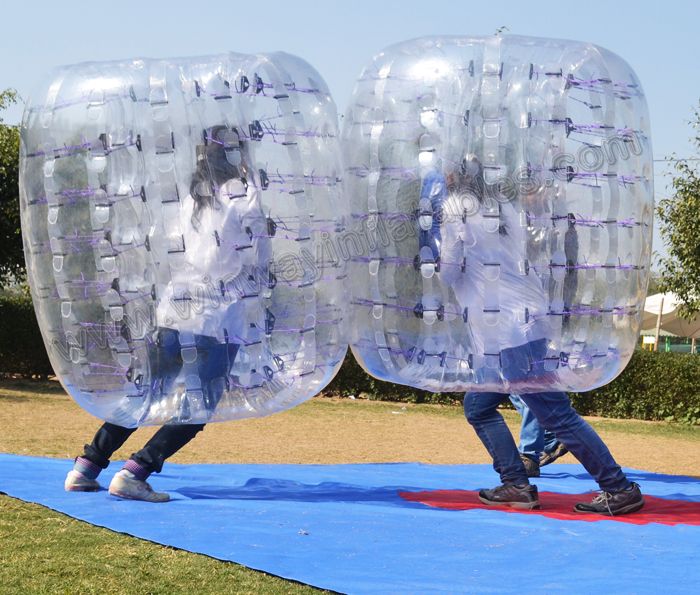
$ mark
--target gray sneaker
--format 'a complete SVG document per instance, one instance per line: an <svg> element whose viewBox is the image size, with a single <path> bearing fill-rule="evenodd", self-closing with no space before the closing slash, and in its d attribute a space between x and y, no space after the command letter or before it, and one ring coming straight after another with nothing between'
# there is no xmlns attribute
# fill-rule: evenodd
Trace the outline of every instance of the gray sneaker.
<svg viewBox="0 0 700 595"><path fill-rule="evenodd" d="M100 484L95 480L87 477L80 472L74 469L69 471L64 482L64 487L65 491L74 492L90 492L99 491L101 488Z"/></svg>
<svg viewBox="0 0 700 595"><path fill-rule="evenodd" d="M159 493L154 491L148 482L136 479L133 473L125 469L123 469L116 473L111 482L109 488L109 493L114 496L125 499L138 500L157 503L170 501L170 496L166 493Z"/></svg>
<svg viewBox="0 0 700 595"><path fill-rule="evenodd" d="M617 516L632 513L641 509L644 505L644 499L638 484L632 483L628 488L614 492L609 492L603 491L599 494L589 503L577 503L574 508L575 512L584 513L592 513L610 516Z"/></svg>
<svg viewBox="0 0 700 595"><path fill-rule="evenodd" d="M539 467L545 466L552 463L559 458L563 456L569 452L567 448L560 442L557 442L554 448L549 452L543 452L540 458L539 463Z"/></svg>
<svg viewBox="0 0 700 595"><path fill-rule="evenodd" d="M512 484L510 485L501 485L491 489L484 489L479 491L479 498L482 503L489 505L504 505L520 509L540 509L537 486L528 484L519 486Z"/></svg>
<svg viewBox="0 0 700 595"><path fill-rule="evenodd" d="M523 454L519 454L525 468L528 478L535 477L540 477L540 466L538 462Z"/></svg>

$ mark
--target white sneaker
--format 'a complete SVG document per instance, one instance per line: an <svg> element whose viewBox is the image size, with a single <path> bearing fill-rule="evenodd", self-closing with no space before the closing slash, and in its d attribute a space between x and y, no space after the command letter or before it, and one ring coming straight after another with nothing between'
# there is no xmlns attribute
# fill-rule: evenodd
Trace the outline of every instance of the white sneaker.
<svg viewBox="0 0 700 595"><path fill-rule="evenodd" d="M114 496L125 499L139 500L150 502L166 502L170 500L170 496L166 493L156 493L146 481L136 479L135 475L126 469L122 469L114 475L109 487L109 493Z"/></svg>
<svg viewBox="0 0 700 595"><path fill-rule="evenodd" d="M101 488L100 484L95 480L87 477L80 472L74 469L69 471L64 482L64 489L70 492L74 491L79 492L88 492L99 491Z"/></svg>

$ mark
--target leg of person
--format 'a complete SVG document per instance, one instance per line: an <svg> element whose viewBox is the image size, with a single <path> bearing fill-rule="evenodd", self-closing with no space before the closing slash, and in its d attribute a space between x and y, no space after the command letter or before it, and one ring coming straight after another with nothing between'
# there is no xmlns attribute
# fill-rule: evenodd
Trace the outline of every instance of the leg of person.
<svg viewBox="0 0 700 595"><path fill-rule="evenodd" d="M229 374L238 350L237 344L219 342L216 338L202 335L194 335L198 354L198 372L201 380L205 406L208 414L213 414L226 388Z"/></svg>
<svg viewBox="0 0 700 595"><path fill-rule="evenodd" d="M178 331L167 327L160 327L155 336L155 342L149 343L149 357L151 380L151 390L154 396L163 397L170 394L183 365L182 356L182 347L179 340L180 336Z"/></svg>
<svg viewBox="0 0 700 595"><path fill-rule="evenodd" d="M139 452L133 454L124 467L114 478L110 487L110 492L120 497L158 502L169 501L169 495L154 492L146 480L154 472L160 472L166 459L176 453L194 438L204 428L204 424L173 425L164 425ZM209 412L213 412L221 397L225 386L225 382L239 346L232 344L223 344L209 336L195 335L198 358L198 370L202 385L206 407ZM176 361L174 366L168 367L168 362L176 359L172 352L162 352L160 366L165 381L172 383L173 374L179 373L180 361ZM160 341L166 349L179 344L179 335L170 329L162 329L160 333Z"/></svg>
<svg viewBox="0 0 700 595"><path fill-rule="evenodd" d="M540 477L539 462L544 448L545 434L544 430L540 425L536 418L518 395L512 393L509 398L516 410L522 417L520 433L520 442L518 447L522 460L527 472L528 477Z"/></svg>
<svg viewBox="0 0 700 595"><path fill-rule="evenodd" d="M163 502L169 500L168 494L154 492L146 480L154 472L160 472L166 459L176 453L188 443L204 428L204 424L173 425L164 425L139 452L133 454L124 467L114 478L110 487L110 493L121 497L156 502ZM222 395L227 377L239 346L232 344L222 344L213 337L198 335L194 335L198 354L198 371L202 384L205 404L209 413L214 411ZM172 331L164 338L171 345L180 343L177 335L173 336ZM172 353L167 353L163 359L172 359ZM173 376L170 371L163 376Z"/></svg>
<svg viewBox="0 0 700 595"><path fill-rule="evenodd" d="M530 509L537 508L539 504L536 487L529 484L526 471L512 436L502 416L497 410L498 405L508 396L500 393L473 393L465 393L464 410L467 420L473 427L492 458L494 468L501 478L502 485L492 490L481 490L479 496L481 501L488 504L506 504L514 507Z"/></svg>
<svg viewBox="0 0 700 595"><path fill-rule="evenodd" d="M552 432L545 431L544 436L544 448L539 460L540 467L553 463L556 460L569 452L567 448L562 444Z"/></svg>
<svg viewBox="0 0 700 595"><path fill-rule="evenodd" d="M127 428L106 422L102 425L96 433L91 443L85 445L83 455L76 458L73 469L68 473L64 485L65 491L96 491L100 489L97 479L100 472L108 466L112 455L121 447L136 428Z"/></svg>
<svg viewBox="0 0 700 595"><path fill-rule="evenodd" d="M154 399L166 397L170 394L182 367L180 336L177 330L166 327L160 327L155 334L155 341L149 344L149 357L151 380L151 390ZM151 472L143 469L134 461L134 456L145 452L145 457L153 456L157 462L158 456L154 454L159 442L167 438L169 432L163 432L163 428L172 426L163 426L140 452L132 456L122 469L114 476L109 487L110 493L119 497L157 502L170 500L168 495L155 493L145 480ZM136 475L128 468L132 466L136 469ZM153 444L157 446L148 447Z"/></svg>
<svg viewBox="0 0 700 595"><path fill-rule="evenodd" d="M567 395L562 392L545 392L521 395L522 399L537 417L543 427L555 434L558 438L574 455L599 484L602 493L589 504L581 503L576 505L575 510L582 512L596 512L611 516L633 512L642 508L644 501L638 485L630 482L612 456L606 445L593 429L573 408Z"/></svg>
<svg viewBox="0 0 700 595"><path fill-rule="evenodd" d="M167 502L169 498L168 494L155 492L146 480L152 473L161 471L165 460L177 452L194 438L194 436L204 428L204 423L194 425L166 425L160 428L141 450L131 456L122 469L114 477L109 488L110 494L123 498L156 502Z"/></svg>
<svg viewBox="0 0 700 595"><path fill-rule="evenodd" d="M544 443L543 452L552 452L560 443L552 432L545 430L544 433Z"/></svg>
<svg viewBox="0 0 700 595"><path fill-rule="evenodd" d="M138 475L140 479L147 479L151 473L159 473L162 469L164 462L191 441L198 433L204 429L205 424L178 425L163 425L140 451L132 455L127 464L135 462L139 467L132 466L132 472Z"/></svg>
<svg viewBox="0 0 700 595"><path fill-rule="evenodd" d="M501 352L502 372L508 380L517 381L526 378L537 379L537 383L544 382L552 374L544 369L544 361L547 354L547 341L540 339L517 347L505 349ZM521 432L521 442L524 434L531 436L534 443L530 451L525 453L537 463L537 473L539 477L539 468L552 462L557 458L569 451L559 442L554 434L545 430L538 422L536 416L532 413L521 398L522 410L516 406L523 417L523 428ZM530 424L529 434L523 430ZM526 462L526 469L530 470Z"/></svg>

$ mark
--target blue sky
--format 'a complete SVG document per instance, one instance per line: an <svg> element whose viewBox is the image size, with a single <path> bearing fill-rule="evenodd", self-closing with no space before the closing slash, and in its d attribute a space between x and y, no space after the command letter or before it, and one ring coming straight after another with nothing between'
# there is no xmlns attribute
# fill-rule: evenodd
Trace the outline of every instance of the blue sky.
<svg viewBox="0 0 700 595"><path fill-rule="evenodd" d="M372 56L389 44L419 36L438 34L490 34L503 25L516 34L585 40L604 46L625 58L640 76L649 102L655 158L660 159L673 153L688 157L691 109L700 102L700 8L695 0L638 1L590 0L586 2L491 0L485 2L434 0L373 1L361 0L315 2L311 0L196 1L122 0L118 2L25 0L5 3L0 12L4 26L0 42L0 88L13 87L26 97L51 67L76 62L136 57L168 57L198 55L230 51L250 52L282 50L299 55L316 67L325 78L342 112L349 101L355 78ZM665 163L655 163L657 199L668 194ZM16 123L22 117L20 107L4 114L5 122ZM655 249L662 248L656 236Z"/></svg>

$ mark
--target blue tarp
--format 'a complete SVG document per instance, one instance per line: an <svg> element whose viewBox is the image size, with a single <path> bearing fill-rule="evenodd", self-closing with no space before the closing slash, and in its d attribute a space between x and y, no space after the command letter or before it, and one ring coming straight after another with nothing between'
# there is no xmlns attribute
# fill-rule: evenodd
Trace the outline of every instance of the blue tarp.
<svg viewBox="0 0 700 595"><path fill-rule="evenodd" d="M470 490L497 484L497 477L488 465L441 466L418 464L298 465L166 465L165 472L151 479L155 489L169 491L174 500L166 505L117 500L104 491L96 493L64 493L62 483L71 461L0 454L0 492L46 506L80 520L150 541L242 564L274 575L345 593L501 592L505 591L590 593L598 590L646 593L700 591L700 525L633 524L611 520L561 520L540 515L507 513L499 510L446 510L407 500L401 493L437 490ZM629 477L641 484L645 493L676 500L700 502L700 480L628 470ZM537 481L540 490L571 494L597 489L590 477L578 465L553 465ZM100 480L106 485L119 466L116 462Z"/></svg>

